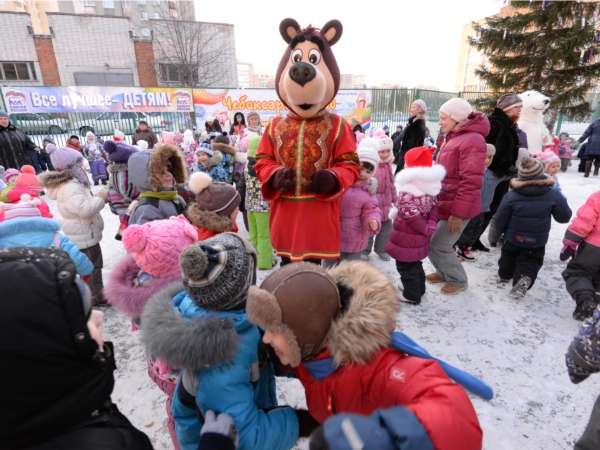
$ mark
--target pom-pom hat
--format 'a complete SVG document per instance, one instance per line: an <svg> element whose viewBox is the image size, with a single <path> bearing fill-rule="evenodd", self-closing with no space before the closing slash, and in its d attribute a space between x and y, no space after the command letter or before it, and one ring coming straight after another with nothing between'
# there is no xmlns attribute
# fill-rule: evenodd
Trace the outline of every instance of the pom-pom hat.
<svg viewBox="0 0 600 450"><path fill-rule="evenodd" d="M241 202L241 197L235 187L227 183L219 182L213 182L211 176L202 172L196 172L190 177L189 184L189 188L196 196L197 207L202 211L213 212L220 216L226 217L230 217L231 215Z"/></svg>
<svg viewBox="0 0 600 450"><path fill-rule="evenodd" d="M138 152L138 150L136 147L129 145L124 142L117 142L110 140L106 140L103 145L104 150L108 153L108 160L115 163L126 163L131 155Z"/></svg>
<svg viewBox="0 0 600 450"><path fill-rule="evenodd" d="M33 191L38 193L42 191L43 189L35 173L35 168L29 165L25 165L21 167L21 172L15 180L16 185L21 185L25 186Z"/></svg>
<svg viewBox="0 0 600 450"><path fill-rule="evenodd" d="M544 164L538 159L531 158L525 157L521 163L519 167L518 172L519 178L529 178L538 177L544 174Z"/></svg>
<svg viewBox="0 0 600 450"><path fill-rule="evenodd" d="M410 150L405 154L405 164L407 168L418 167L432 167L433 163L433 152L435 151L435 147L430 147L423 146L421 147L417 147Z"/></svg>

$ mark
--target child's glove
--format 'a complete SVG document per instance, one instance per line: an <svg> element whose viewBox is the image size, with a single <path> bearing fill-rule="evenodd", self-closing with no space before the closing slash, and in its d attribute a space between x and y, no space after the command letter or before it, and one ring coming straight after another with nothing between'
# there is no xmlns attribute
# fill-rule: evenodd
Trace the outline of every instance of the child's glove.
<svg viewBox="0 0 600 450"><path fill-rule="evenodd" d="M334 192L339 190L340 186L335 175L331 171L327 169L323 169L315 172L310 175L310 180L306 186L306 192L313 192L317 194L325 194Z"/></svg>
<svg viewBox="0 0 600 450"><path fill-rule="evenodd" d="M292 184L292 180L294 172L292 168L284 168L276 171L267 182L275 189L281 191L281 193L285 193L291 188Z"/></svg>
<svg viewBox="0 0 600 450"><path fill-rule="evenodd" d="M564 238L563 241L564 246L563 247L560 254L560 260L565 261L572 257L574 260L577 255L577 249L580 243L571 240L567 238Z"/></svg>
<svg viewBox="0 0 600 450"><path fill-rule="evenodd" d="M558 152L560 156L561 155L565 153L566 151L565 147L561 146L558 148Z"/></svg>
<svg viewBox="0 0 600 450"><path fill-rule="evenodd" d="M239 437L232 417L228 414L222 413L217 416L212 410L208 410L205 415L205 421L200 433L201 437L200 448L202 448L202 442L209 437L207 434L215 434L224 436L232 440L235 449L237 448L239 443ZM214 446L209 448L215 448Z"/></svg>

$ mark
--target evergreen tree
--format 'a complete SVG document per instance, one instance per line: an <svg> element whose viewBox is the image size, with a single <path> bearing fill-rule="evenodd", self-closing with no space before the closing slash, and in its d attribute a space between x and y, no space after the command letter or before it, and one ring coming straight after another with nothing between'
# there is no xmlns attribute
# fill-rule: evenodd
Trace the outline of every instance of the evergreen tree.
<svg viewBox="0 0 600 450"><path fill-rule="evenodd" d="M560 108L572 119L582 119L591 112L592 107L586 100L586 94L597 91L600 80L600 67L598 19L600 2L558 1L510 1L510 5L515 9L515 15L508 17L489 17L484 24L473 24L475 32L468 42L489 58L487 67L481 66L475 72L493 90L494 96L475 101L480 107L491 110L498 96L505 92L523 92L529 90L539 91L551 98L552 125Z"/></svg>

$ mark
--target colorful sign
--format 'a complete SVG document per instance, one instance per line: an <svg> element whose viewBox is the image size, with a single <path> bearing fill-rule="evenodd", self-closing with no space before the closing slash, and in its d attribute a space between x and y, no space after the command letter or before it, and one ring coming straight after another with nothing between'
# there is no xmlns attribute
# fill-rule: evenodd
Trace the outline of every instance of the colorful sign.
<svg viewBox="0 0 600 450"><path fill-rule="evenodd" d="M244 115L253 110L259 113L262 122L265 127L270 118L287 113L287 109L278 97L276 91L268 89L262 90L243 89L227 90L211 89L203 90L194 88L194 103L196 115L197 129L203 130L207 117L211 116L220 122L223 131L229 131L233 122L235 113L241 111ZM371 116L371 102L372 94L370 90L343 90L338 92L335 98L328 107L330 111L343 116L351 127L359 123L366 129L370 128Z"/></svg>
<svg viewBox="0 0 600 450"><path fill-rule="evenodd" d="M81 87L2 87L2 93L9 113L88 112L188 112L193 112L192 90L184 88L103 87Z"/></svg>

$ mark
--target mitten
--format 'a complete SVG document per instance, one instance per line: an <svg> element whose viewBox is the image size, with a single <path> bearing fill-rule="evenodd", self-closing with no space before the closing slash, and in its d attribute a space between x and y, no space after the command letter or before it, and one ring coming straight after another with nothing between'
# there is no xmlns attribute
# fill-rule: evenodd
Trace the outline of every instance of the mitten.
<svg viewBox="0 0 600 450"><path fill-rule="evenodd" d="M460 233L462 230L462 218L451 215L448 220L447 227L448 232L451 234Z"/></svg>
<svg viewBox="0 0 600 450"><path fill-rule="evenodd" d="M281 193L285 193L291 188L293 175L294 172L292 168L284 168L276 171L270 178L267 182L275 189L281 191Z"/></svg>
<svg viewBox="0 0 600 450"><path fill-rule="evenodd" d="M247 170L249 175L256 177L256 173L255 166L256 162L255 158L251 157L248 157Z"/></svg>
<svg viewBox="0 0 600 450"><path fill-rule="evenodd" d="M560 256L560 261L565 261L572 257L574 260L577 255L577 249L580 243L571 240L567 238L563 238L563 243L564 245L561 251Z"/></svg>
<svg viewBox="0 0 600 450"><path fill-rule="evenodd" d="M205 415L205 421L201 431L201 444L204 436L208 434L215 434L227 437L233 442L234 448L237 448L239 443L239 439L233 419L229 414L222 413L217 416L212 410L208 410Z"/></svg>
<svg viewBox="0 0 600 450"><path fill-rule="evenodd" d="M310 175L310 180L306 187L306 192L313 192L317 194L325 194L334 192L339 190L340 186L338 182L336 177L333 172L327 169L323 169L315 172Z"/></svg>
<svg viewBox="0 0 600 450"><path fill-rule="evenodd" d="M304 410L295 410L298 419L299 425L299 437L309 437L314 430L320 425L309 413L308 411Z"/></svg>
<svg viewBox="0 0 600 450"><path fill-rule="evenodd" d="M432 236L437 230L437 224L432 224L428 222L426 226L426 233L424 233L428 236Z"/></svg>
<svg viewBox="0 0 600 450"><path fill-rule="evenodd" d="M329 450L325 436L324 429L324 425L320 425L311 435L309 441L309 450Z"/></svg>

